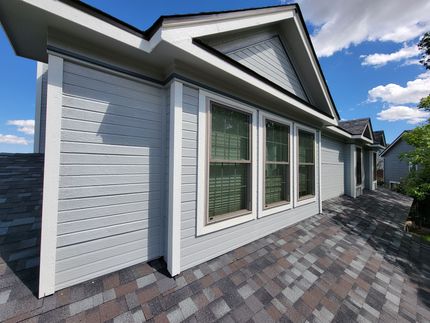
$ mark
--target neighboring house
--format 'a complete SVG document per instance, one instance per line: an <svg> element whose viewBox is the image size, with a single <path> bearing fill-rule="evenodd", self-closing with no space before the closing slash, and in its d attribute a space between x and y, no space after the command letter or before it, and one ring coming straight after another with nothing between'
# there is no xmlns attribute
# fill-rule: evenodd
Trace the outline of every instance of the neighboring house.
<svg viewBox="0 0 430 323"><path fill-rule="evenodd" d="M411 169L411 166L409 162L404 160L399 159L401 154L415 149L404 141L403 135L409 131L404 131L380 154L384 159L384 182L391 188L396 187L401 181L407 177Z"/></svg>
<svg viewBox="0 0 430 323"><path fill-rule="evenodd" d="M356 141L349 145L347 153L352 166L345 170L345 173L349 171L355 174L350 173L349 180L345 180L345 193L353 197L360 196L363 192L364 189L373 190L377 188L376 168L377 162L377 153L379 148L379 144L375 144L372 126L370 118L363 118L346 121L339 121L339 127L350 134L355 138L360 139L360 141Z"/></svg>
<svg viewBox="0 0 430 323"><path fill-rule="evenodd" d="M387 146L385 136L385 134L383 130L379 130L381 131L374 131L373 133L374 141L374 145L379 145L379 146L376 165L377 165L376 169L377 173L377 178L378 182L383 182L384 178L384 158L380 156L382 152Z"/></svg>
<svg viewBox="0 0 430 323"><path fill-rule="evenodd" d="M35 150L45 154L44 188L42 215L39 296L49 295L58 290L140 262L164 256L171 276L322 211L322 200L345 194L355 197L361 194L364 188L374 189L376 185L373 169L376 151L370 119L341 122L314 51L298 5L290 5L244 10L160 17L148 30L142 31L81 2L68 0L52 1L0 1L0 20L17 54L38 61L38 85Z"/></svg>

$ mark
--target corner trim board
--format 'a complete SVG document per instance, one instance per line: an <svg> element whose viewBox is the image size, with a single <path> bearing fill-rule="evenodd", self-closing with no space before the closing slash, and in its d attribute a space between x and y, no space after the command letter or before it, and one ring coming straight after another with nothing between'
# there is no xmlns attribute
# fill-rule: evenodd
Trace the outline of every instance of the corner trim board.
<svg viewBox="0 0 430 323"><path fill-rule="evenodd" d="M322 166L322 141L321 130L319 130L317 131L318 143L318 191L319 209L319 213L322 213Z"/></svg>
<svg viewBox="0 0 430 323"><path fill-rule="evenodd" d="M45 153L42 212L41 244L40 257L39 292L39 298L45 296L55 293L55 271L56 259L58 204L59 191L60 159L61 119L61 115L63 84L63 59L50 54L48 58L49 67L48 72L46 122Z"/></svg>
<svg viewBox="0 0 430 323"><path fill-rule="evenodd" d="M44 66L43 68L43 63L39 62L37 62L36 73L36 88L35 117L34 140L34 147L33 149L34 153L40 153L40 145L41 115L42 93L43 79L42 81Z"/></svg>
<svg viewBox="0 0 430 323"><path fill-rule="evenodd" d="M169 187L168 222L168 229L167 264L168 270L172 277L180 273L180 269L181 215L181 184L182 152L182 119L183 97L183 84L175 80L170 84L170 111L169 115L170 119L169 156Z"/></svg>

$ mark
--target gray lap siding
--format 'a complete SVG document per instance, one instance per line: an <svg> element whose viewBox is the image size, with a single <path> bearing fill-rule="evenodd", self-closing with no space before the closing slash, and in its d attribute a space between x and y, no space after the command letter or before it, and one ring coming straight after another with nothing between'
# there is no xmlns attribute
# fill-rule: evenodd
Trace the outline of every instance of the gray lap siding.
<svg viewBox="0 0 430 323"><path fill-rule="evenodd" d="M59 205L57 233L56 272L56 290L135 264L161 256L164 252L164 242L165 210L161 202L166 198L165 187L165 140L163 132L166 113L166 90L65 61L64 65L61 137Z"/></svg>

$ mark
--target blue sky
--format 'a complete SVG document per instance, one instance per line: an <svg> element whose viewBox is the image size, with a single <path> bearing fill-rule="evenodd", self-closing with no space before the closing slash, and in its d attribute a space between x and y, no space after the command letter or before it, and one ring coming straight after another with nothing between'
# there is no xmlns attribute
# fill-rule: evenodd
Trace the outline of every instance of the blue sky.
<svg viewBox="0 0 430 323"><path fill-rule="evenodd" d="M402 0L356 0L352 1L336 0L299 0L307 25L309 29L330 89L342 119L371 117L374 130L384 129L389 143L404 129L410 129L420 124L428 116L415 108L420 97L430 94L430 73L417 63L418 53L415 45L419 40L419 36L430 29L430 1L420 0L413 6ZM4 32L0 32L0 67L3 72L0 76L0 152L31 152L33 148L33 140L32 131L35 107L35 92L36 62L16 56ZM147 28L161 15L278 5L287 1L255 0L214 0L210 1L192 0L164 0L152 2L149 6L147 1L133 0L113 1L103 0L86 0L86 2L141 29Z"/></svg>

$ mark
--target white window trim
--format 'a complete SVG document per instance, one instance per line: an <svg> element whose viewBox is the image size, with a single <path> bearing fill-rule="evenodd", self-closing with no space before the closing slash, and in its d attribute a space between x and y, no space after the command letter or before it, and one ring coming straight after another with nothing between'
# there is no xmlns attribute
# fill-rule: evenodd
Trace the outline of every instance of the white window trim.
<svg viewBox="0 0 430 323"><path fill-rule="evenodd" d="M258 148L257 143L258 121L256 109L236 101L211 92L200 89L199 94L198 134L198 156L197 189L197 236L199 236L224 229L256 219L257 211L257 168L258 164L257 153ZM211 101L213 101L252 115L252 132L251 179L251 205L252 209L248 214L218 222L206 224L207 212L206 208L208 197L208 143L208 111Z"/></svg>
<svg viewBox="0 0 430 323"><path fill-rule="evenodd" d="M377 152L372 152L370 155L371 160L370 163L372 165L371 169L371 173L370 175L372 186L372 190L376 189L377 183L377 162L378 164L377 157ZM376 174L376 179L373 178L373 174L375 170ZM375 159L373 159L373 157L375 154ZM374 162L375 160L375 164Z"/></svg>
<svg viewBox="0 0 430 323"><path fill-rule="evenodd" d="M359 188L363 189L364 185L363 186L364 180L364 162L363 155L364 155L363 151L364 151L362 146L358 145L354 145L354 157L353 155L354 161L353 165L354 181L353 183L356 191L357 188ZM360 148L361 150L361 184L358 185L357 183L357 179L356 172L357 162L355 154L357 153L356 150L356 148Z"/></svg>
<svg viewBox="0 0 430 323"><path fill-rule="evenodd" d="M294 193L294 207L302 206L303 205L316 202L318 189L317 184L317 176L318 172L317 165L317 130L300 124L295 124L294 129L294 162L295 166L294 167L295 172ZM299 182L299 158L298 153L299 141L298 134L299 130L303 130L314 134L314 168L315 166L314 175L314 196L306 199L299 200L299 192L298 188Z"/></svg>
<svg viewBox="0 0 430 323"><path fill-rule="evenodd" d="M259 184L258 188L259 196L258 195L259 203L259 207L258 218L260 218L284 211L292 208L293 204L293 169L294 165L293 150L294 143L293 128L293 123L286 119L264 111L260 111L259 116L259 155ZM264 209L264 202L265 196L264 192L265 176L265 159L264 155L265 149L265 136L263 136L265 129L265 120L267 119L285 125L289 126L289 161L290 199L289 203Z"/></svg>

